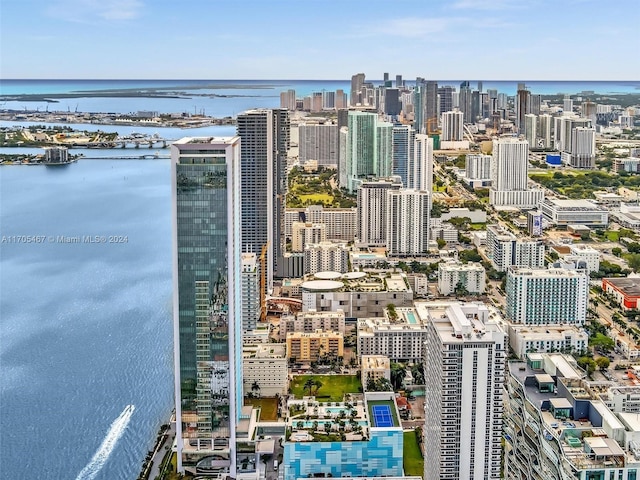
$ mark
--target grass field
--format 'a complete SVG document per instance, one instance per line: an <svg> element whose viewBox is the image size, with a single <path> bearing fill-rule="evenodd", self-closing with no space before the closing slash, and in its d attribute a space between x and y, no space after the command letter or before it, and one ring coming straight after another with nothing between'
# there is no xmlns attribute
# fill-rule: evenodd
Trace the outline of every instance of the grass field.
<svg viewBox="0 0 640 480"><path fill-rule="evenodd" d="M606 231L605 234L606 238L610 241L614 241L614 242L619 240L619 233L615 231Z"/></svg>
<svg viewBox="0 0 640 480"><path fill-rule="evenodd" d="M325 203L331 204L333 203L334 197L328 194L324 193L318 193L314 194L299 194L298 196L303 203L308 201L314 203L314 204L327 202Z"/></svg>
<svg viewBox="0 0 640 480"><path fill-rule="evenodd" d="M317 393L313 392L319 401L330 401L335 402L342 401L345 393L357 393L361 392L361 383L355 375L295 375L290 383L291 393L298 398L309 395L309 391L304 389L304 385L308 379L319 380L322 384Z"/></svg>
<svg viewBox="0 0 640 480"><path fill-rule="evenodd" d="M415 431L407 431L403 433L404 437L403 460L405 475L410 476L418 476L422 477L424 472L424 460L417 441L417 436Z"/></svg>
<svg viewBox="0 0 640 480"><path fill-rule="evenodd" d="M277 421L277 398L252 398L254 399L245 398L244 405L250 405L261 408L260 421Z"/></svg>

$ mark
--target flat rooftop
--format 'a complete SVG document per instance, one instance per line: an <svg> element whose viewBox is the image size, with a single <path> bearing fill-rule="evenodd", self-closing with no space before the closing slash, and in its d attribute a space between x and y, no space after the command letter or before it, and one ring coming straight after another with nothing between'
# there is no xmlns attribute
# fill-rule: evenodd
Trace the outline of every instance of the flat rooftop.
<svg viewBox="0 0 640 480"><path fill-rule="evenodd" d="M605 278L605 280L613 285L627 295L634 296L640 296L640 277L633 277L629 278Z"/></svg>

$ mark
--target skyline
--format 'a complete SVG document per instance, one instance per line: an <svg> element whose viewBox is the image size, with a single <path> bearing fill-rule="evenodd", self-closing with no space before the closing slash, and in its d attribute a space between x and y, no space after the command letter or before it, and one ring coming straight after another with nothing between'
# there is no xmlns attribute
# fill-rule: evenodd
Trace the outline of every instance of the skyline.
<svg viewBox="0 0 640 480"><path fill-rule="evenodd" d="M1 78L68 79L206 79L347 79L356 72L363 72L371 79L381 79L384 71L410 80L418 76L437 79L470 77L499 80L637 80L639 74L628 67L634 55L635 25L640 17L634 0L603 4L595 0L568 0L557 5L548 0L536 0L525 5L515 0L478 0L436 1L425 4L414 0L394 3L331 0L326 2L282 0L268 3L252 0L236 4L217 2L190 2L188 9L169 1L117 0L32 0L2 3L0 42L14 48L4 48L0 64ZM366 55L375 46L377 55Z"/></svg>

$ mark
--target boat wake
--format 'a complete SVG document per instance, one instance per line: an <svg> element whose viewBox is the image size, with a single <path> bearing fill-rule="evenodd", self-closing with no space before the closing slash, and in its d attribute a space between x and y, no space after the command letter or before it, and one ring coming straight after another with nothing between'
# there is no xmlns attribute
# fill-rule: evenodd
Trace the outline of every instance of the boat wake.
<svg viewBox="0 0 640 480"><path fill-rule="evenodd" d="M114 449L116 444L123 434L129 423L135 407L134 405L127 405L122 412L114 421L111 425L109 430L102 443L89 462L76 477L76 480L93 480L102 468L110 455Z"/></svg>

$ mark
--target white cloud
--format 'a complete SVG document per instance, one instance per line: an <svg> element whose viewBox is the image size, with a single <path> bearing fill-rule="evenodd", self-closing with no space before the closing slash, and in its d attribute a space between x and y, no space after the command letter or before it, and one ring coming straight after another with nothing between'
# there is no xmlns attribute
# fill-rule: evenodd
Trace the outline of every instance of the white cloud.
<svg viewBox="0 0 640 480"><path fill-rule="evenodd" d="M46 12L49 16L70 22L85 23L96 23L102 21L125 21L137 18L141 15L143 4L140 0L57 0L48 7Z"/></svg>

